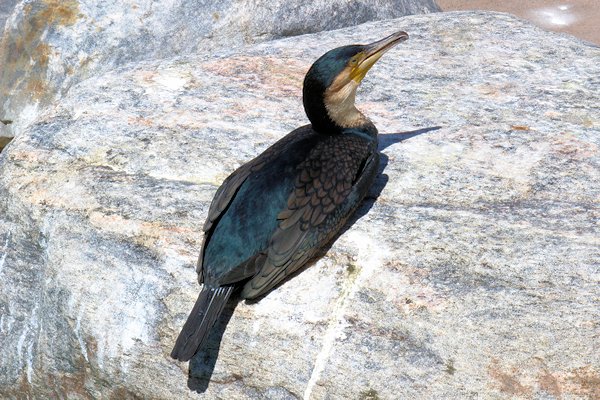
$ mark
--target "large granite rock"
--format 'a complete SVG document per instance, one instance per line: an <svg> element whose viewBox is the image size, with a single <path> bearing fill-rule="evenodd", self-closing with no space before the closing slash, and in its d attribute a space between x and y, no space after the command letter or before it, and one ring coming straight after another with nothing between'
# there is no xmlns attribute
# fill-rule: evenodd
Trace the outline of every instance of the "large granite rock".
<svg viewBox="0 0 600 400"><path fill-rule="evenodd" d="M598 226L600 119L600 49L568 36L545 32L509 15L489 13L458 13L408 17L330 32L284 39L232 52L141 63L82 82L13 141L0 156L0 398L72 398L379 399L486 398L595 399L600 395L600 244ZM305 120L300 97L303 76L313 59L337 45L375 40L401 28L411 34L410 40L390 52L372 69L359 92L358 103L380 128L385 168L355 222L334 244L325 257L254 304L241 303L227 311L208 348L188 365L169 359L170 348L198 293L194 268L207 207L218 185L229 173Z"/></svg>
<svg viewBox="0 0 600 400"><path fill-rule="evenodd" d="M17 6L7 26L0 48L0 119L14 121L9 125L0 125L0 136L14 136L37 117L42 108L63 95L74 83L134 61L162 58L185 54L209 54L218 48L228 48L275 38L334 29L370 21L439 10L434 0L367 0L353 1L343 0L306 2L298 0L233 0L203 1L175 0L169 1L143 0L23 0Z"/></svg>

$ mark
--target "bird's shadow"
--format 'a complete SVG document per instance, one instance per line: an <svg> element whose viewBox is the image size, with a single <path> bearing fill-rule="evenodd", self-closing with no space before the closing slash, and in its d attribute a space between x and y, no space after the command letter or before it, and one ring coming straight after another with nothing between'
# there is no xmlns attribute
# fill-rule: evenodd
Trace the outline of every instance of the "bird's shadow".
<svg viewBox="0 0 600 400"><path fill-rule="evenodd" d="M406 132L381 134L378 135L379 141L378 149L380 153L380 164L376 178L371 188L367 194L361 205L349 219L344 226L327 247L327 251L332 244L358 220L362 217L367 214L387 184L389 177L384 171L388 164L389 159L383 151L390 146L431 131L441 130L441 126L435 126Z"/></svg>
<svg viewBox="0 0 600 400"><path fill-rule="evenodd" d="M222 338L226 327L233 314L235 308L241 300L238 289L230 298L223 312L213 327L204 346L189 362L188 389L201 393L206 391L211 379L219 352ZM275 289L312 265L328 251L334 242L358 220L369 212L378 197L387 184L389 177L383 173L389 161L388 157L381 151L392 145L422 134L440 129L440 125L417 130L397 133L379 134L380 165L374 184L361 205L334 238L307 264L278 284ZM256 299L246 302L251 303L260 301L268 293Z"/></svg>
<svg viewBox="0 0 600 400"><path fill-rule="evenodd" d="M200 393L204 393L207 389L211 379L219 352L222 338L226 327L233 314L235 308L241 300L238 290L232 294L220 316L215 323L210 332L207 340L203 347L193 356L189 363L188 388L193 391Z"/></svg>

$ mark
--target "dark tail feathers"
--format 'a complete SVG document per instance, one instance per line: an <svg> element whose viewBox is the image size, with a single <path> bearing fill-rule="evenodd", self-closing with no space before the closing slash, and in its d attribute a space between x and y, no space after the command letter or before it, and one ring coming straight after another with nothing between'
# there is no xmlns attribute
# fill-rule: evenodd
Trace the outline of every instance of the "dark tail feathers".
<svg viewBox="0 0 600 400"><path fill-rule="evenodd" d="M192 310L178 337L175 345L171 353L172 358L182 361L187 361L193 357L206 339L211 328L223 310L224 307L233 290L233 286L228 286L213 288L204 285Z"/></svg>

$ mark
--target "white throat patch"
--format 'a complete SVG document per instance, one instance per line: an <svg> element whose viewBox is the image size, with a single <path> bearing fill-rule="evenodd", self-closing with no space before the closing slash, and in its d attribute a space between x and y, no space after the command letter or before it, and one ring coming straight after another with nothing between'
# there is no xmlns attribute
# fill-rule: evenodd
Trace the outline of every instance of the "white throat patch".
<svg viewBox="0 0 600 400"><path fill-rule="evenodd" d="M335 83L342 77L338 77L330 87L326 90L324 98L324 103L328 114L332 121L339 126L346 128L356 127L364 123L367 119L355 106L355 99L356 93L359 83L351 79L344 85L340 87L340 84Z"/></svg>

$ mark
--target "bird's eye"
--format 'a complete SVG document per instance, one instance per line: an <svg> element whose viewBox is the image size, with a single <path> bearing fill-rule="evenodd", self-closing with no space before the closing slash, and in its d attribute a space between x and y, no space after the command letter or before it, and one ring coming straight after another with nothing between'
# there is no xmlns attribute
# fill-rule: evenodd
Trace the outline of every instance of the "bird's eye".
<svg viewBox="0 0 600 400"><path fill-rule="evenodd" d="M350 66L355 67L358 63L358 56L355 56L350 59L349 64Z"/></svg>

